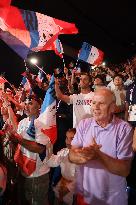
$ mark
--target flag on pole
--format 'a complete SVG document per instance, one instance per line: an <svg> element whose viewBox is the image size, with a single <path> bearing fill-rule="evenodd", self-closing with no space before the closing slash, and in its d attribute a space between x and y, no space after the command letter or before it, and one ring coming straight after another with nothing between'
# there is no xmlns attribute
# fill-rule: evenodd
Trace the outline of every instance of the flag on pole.
<svg viewBox="0 0 136 205"><path fill-rule="evenodd" d="M42 82L44 78L44 77L43 73L40 69L36 78L37 83L38 82Z"/></svg>
<svg viewBox="0 0 136 205"><path fill-rule="evenodd" d="M6 79L0 76L0 84L5 84L3 83L8 82Z"/></svg>
<svg viewBox="0 0 136 205"><path fill-rule="evenodd" d="M31 88L31 86L28 79L26 78L28 77L23 76L21 83L22 86L24 87L25 91L30 92Z"/></svg>
<svg viewBox="0 0 136 205"><path fill-rule="evenodd" d="M29 52L34 51L43 51L47 49L58 37L59 34L74 34L78 33L78 29L76 28L75 24L56 19L46 15L36 12L27 10L17 9L19 8L12 6L8 6L10 7L0 7L0 38L10 47L16 52L24 59L26 59Z"/></svg>
<svg viewBox="0 0 136 205"><path fill-rule="evenodd" d="M64 51L63 53L63 47L61 41L58 39L56 39L55 42L55 53L61 57L62 59L63 56Z"/></svg>
<svg viewBox="0 0 136 205"><path fill-rule="evenodd" d="M57 138L56 118L56 100L54 94L55 96L55 90L54 75L52 75L49 86L48 90L46 92L45 97L43 103L41 107L41 111L39 117L36 119L35 126L40 127L42 132L49 138L52 144L54 144Z"/></svg>
<svg viewBox="0 0 136 205"><path fill-rule="evenodd" d="M63 47L61 41L57 38L52 44L51 46L46 49L49 50L54 50L54 51L56 54L57 55L62 58L63 58L63 52L64 54L63 49Z"/></svg>
<svg viewBox="0 0 136 205"><path fill-rule="evenodd" d="M102 51L91 45L89 43L83 42L82 47L79 52L78 56L78 60L84 61L92 65L99 65L101 64L103 60L104 54Z"/></svg>

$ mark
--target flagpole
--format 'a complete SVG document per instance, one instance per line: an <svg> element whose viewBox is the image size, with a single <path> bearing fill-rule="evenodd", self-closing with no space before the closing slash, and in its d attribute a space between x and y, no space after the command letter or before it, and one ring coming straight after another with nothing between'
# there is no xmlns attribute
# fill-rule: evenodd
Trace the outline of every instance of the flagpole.
<svg viewBox="0 0 136 205"><path fill-rule="evenodd" d="M12 88L12 84L6 79L5 78L4 76L1 77L5 80L7 80L6 81Z"/></svg>
<svg viewBox="0 0 136 205"><path fill-rule="evenodd" d="M46 75L48 74L41 68L37 65L38 64L33 63L36 67Z"/></svg>

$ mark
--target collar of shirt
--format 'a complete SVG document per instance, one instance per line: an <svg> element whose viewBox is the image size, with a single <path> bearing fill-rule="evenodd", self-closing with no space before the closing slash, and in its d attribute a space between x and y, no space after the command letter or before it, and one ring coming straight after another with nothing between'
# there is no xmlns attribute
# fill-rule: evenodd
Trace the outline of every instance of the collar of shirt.
<svg viewBox="0 0 136 205"><path fill-rule="evenodd" d="M111 122L105 127L101 127L95 120L94 117L92 121L91 126L98 127L100 128L98 129L106 129L104 130L109 129L112 127L116 120L116 117L114 115L113 118Z"/></svg>

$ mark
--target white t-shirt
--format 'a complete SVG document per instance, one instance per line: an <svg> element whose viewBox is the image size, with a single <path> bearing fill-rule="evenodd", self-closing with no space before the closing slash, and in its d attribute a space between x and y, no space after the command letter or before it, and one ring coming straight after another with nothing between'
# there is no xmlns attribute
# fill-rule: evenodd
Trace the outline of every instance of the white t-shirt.
<svg viewBox="0 0 136 205"><path fill-rule="evenodd" d="M123 90L117 90L116 88L114 89L110 89L114 92L116 99L116 105L119 106L125 105L126 94L126 90L122 89Z"/></svg>
<svg viewBox="0 0 136 205"><path fill-rule="evenodd" d="M115 86L113 80L109 83L108 83L107 87L111 89L111 90L115 89Z"/></svg>
<svg viewBox="0 0 136 205"><path fill-rule="evenodd" d="M35 139L30 138L30 137L26 132L29 127L29 126L31 122L29 119L29 117L27 118L25 118L19 122L18 129L18 134L20 134L23 138L28 140L35 141L40 144L45 145L48 143L49 143L49 138L45 136L37 126L35 126L35 130L36 134L35 135ZM43 163L40 158L38 153L31 152L22 146L21 147L21 151L32 159L36 159L36 170L28 177L36 177L41 176L49 172L50 168L45 164L47 163L44 163L46 159L45 158ZM46 155L47 157L47 152Z"/></svg>
<svg viewBox="0 0 136 205"><path fill-rule="evenodd" d="M57 152L57 155L52 155L50 159L48 160L47 164L51 167L56 167L60 165L61 169L61 173L64 178L70 181L66 183L66 187L68 188L69 192L63 197L63 201L67 204L72 205L73 203L73 195L75 191L75 182L76 178L75 177L76 167L77 165L73 163L70 162L68 158L69 150L68 148L64 148ZM59 198L60 182L58 182L56 186L55 186L53 190L54 190L56 197Z"/></svg>
<svg viewBox="0 0 136 205"><path fill-rule="evenodd" d="M91 102L94 94L95 93L91 92L87 94L82 94L84 93L70 95L70 104L73 104L73 127L77 127L78 123L83 119L92 117Z"/></svg>

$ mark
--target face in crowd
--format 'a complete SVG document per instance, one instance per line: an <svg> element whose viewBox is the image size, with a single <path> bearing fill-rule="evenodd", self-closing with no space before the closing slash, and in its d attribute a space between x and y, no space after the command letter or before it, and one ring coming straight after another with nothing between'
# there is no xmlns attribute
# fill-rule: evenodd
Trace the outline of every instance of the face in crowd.
<svg viewBox="0 0 136 205"><path fill-rule="evenodd" d="M26 100L25 103L25 111L26 115L31 117L32 116L37 116L39 113L40 105L41 104L34 99L30 99L32 100Z"/></svg>
<svg viewBox="0 0 136 205"><path fill-rule="evenodd" d="M122 77L118 76L116 76L113 81L115 86L122 86L123 85L123 81Z"/></svg>
<svg viewBox="0 0 136 205"><path fill-rule="evenodd" d="M114 95L110 90L106 89L99 89L98 91L94 92L94 96L93 97L91 106L93 113L93 115L96 121L104 121L110 119L112 115L113 112L114 114L115 102L115 97Z"/></svg>
<svg viewBox="0 0 136 205"><path fill-rule="evenodd" d="M90 87L90 77L87 75L84 74L80 76L80 88L85 89L89 87Z"/></svg>
<svg viewBox="0 0 136 205"><path fill-rule="evenodd" d="M102 79L98 78L97 77L94 81L94 85L103 85Z"/></svg>
<svg viewBox="0 0 136 205"><path fill-rule="evenodd" d="M70 149L71 147L71 143L73 139L76 132L76 131L73 127L73 130L68 130L66 133L66 138L65 143L66 141L66 147Z"/></svg>

